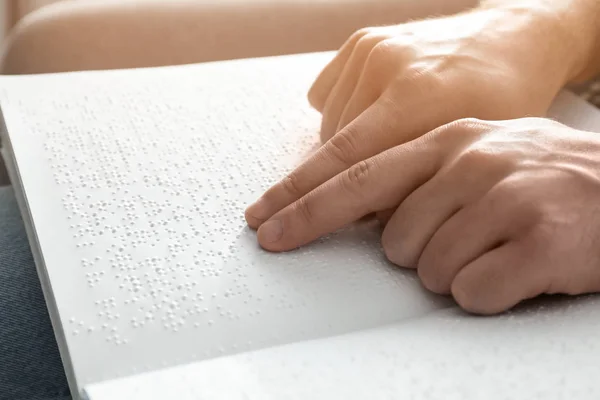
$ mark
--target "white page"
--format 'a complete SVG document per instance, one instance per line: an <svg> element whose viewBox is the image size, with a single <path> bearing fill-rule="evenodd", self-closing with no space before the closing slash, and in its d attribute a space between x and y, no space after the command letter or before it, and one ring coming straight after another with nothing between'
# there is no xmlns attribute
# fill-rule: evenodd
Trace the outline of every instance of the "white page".
<svg viewBox="0 0 600 400"><path fill-rule="evenodd" d="M149 400L168 398L177 393L178 400L307 399L317 400L348 399L412 398L433 400L568 399L591 400L600 398L600 349L597 338L600 327L600 304L597 295L570 299L562 297L552 299L542 298L519 307L504 315L485 318L473 317L453 308L395 324L333 337L293 344L190 364L88 386L85 391L88 398L94 400L141 398ZM600 111L568 92L563 92L556 99L548 115L575 128L600 132Z"/></svg>
<svg viewBox="0 0 600 400"><path fill-rule="evenodd" d="M490 318L469 316L455 308L437 311L422 318L375 329L299 343L192 364L94 385L85 388L89 400L161 399L176 398L180 400L274 400L401 399L454 400L568 400L597 400L600 396L600 346L597 339L600 328L600 300L596 297L564 299L521 307L510 313Z"/></svg>
<svg viewBox="0 0 600 400"><path fill-rule="evenodd" d="M331 53L134 71L113 71L22 77L1 77L0 99L8 134L3 140L6 146L10 142L21 183L23 212L33 225L29 230L60 348L74 395L86 384L268 346L362 330L403 320L449 305L446 299L429 295L421 287L412 271L403 271L388 265L380 249L376 224L359 225L291 254L270 254L259 249L253 233L244 226L243 209L316 147L319 115L308 107L305 93Z"/></svg>

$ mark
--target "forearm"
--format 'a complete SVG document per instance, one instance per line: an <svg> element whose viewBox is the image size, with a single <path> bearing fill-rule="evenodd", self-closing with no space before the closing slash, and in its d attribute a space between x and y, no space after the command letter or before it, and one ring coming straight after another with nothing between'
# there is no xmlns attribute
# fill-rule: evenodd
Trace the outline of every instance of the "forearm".
<svg viewBox="0 0 600 400"><path fill-rule="evenodd" d="M538 15L546 21L548 30L540 35L540 46L553 46L563 57L561 62L569 64L569 75L565 84L572 83L578 83L592 78L600 74L600 0L481 0L480 6L487 8L496 8L533 13Z"/></svg>

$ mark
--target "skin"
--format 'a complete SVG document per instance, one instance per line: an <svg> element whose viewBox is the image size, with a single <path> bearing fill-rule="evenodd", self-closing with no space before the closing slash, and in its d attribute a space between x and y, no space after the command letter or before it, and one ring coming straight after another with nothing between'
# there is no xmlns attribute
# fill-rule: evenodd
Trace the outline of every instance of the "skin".
<svg viewBox="0 0 600 400"><path fill-rule="evenodd" d="M416 269L424 286L435 293L452 295L466 311L490 315L506 310L523 300L544 293L577 294L600 290L600 247L596 238L600 236L600 209L597 200L600 195L600 139L596 133L577 131L547 119L533 118L493 122L471 119L460 120L441 127L407 145L394 147L355 165L281 211L270 221L271 227L259 233L261 243L268 249L276 251L291 249L310 242L372 212L395 208L383 231L382 244L388 259L397 265ZM400 170L402 178L390 180L389 176L398 176Z"/></svg>
<svg viewBox="0 0 600 400"><path fill-rule="evenodd" d="M597 240L600 223L597 201L600 190L600 137L596 133L578 131L543 118L558 91L568 83L580 82L600 72L597 18L600 14L600 3L594 0L540 1L489 2L474 10L448 17L361 30L351 37L318 77L308 95L312 106L322 112L321 147L312 157L272 187L245 211L249 226L257 228L259 245L270 251L290 251L368 215L377 214L384 227L381 241L389 261L402 267L415 268L424 286L435 293L451 294L466 311L494 315L541 293L577 294L600 291L600 257Z"/></svg>

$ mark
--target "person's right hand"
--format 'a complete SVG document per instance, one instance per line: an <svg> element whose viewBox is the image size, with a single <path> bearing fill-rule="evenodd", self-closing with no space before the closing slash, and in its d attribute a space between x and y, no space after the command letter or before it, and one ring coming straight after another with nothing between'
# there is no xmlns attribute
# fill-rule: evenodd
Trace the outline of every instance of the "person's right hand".
<svg viewBox="0 0 600 400"><path fill-rule="evenodd" d="M551 120L538 118L524 118L505 121L459 120L438 128L408 144L400 145L360 162L276 214L260 227L257 236L261 247L276 252L291 250L310 243L370 213L390 209L394 210L382 232L381 245L389 261L397 266L415 269L424 287L435 293L453 296L463 309L477 314L495 314L508 310L523 300L543 294L580 294L600 292L600 142L600 133L577 130Z"/></svg>
<svg viewBox="0 0 600 400"><path fill-rule="evenodd" d="M462 14L393 26L364 29L354 34L321 73L308 94L310 103L323 114L321 135L324 145L307 161L270 189L246 211L246 220L255 229L277 212L356 163L397 145L408 142L444 124L466 117L494 120L543 115L562 86L577 73L574 63L578 58L552 14L531 9L506 9L493 8L476 10Z"/></svg>

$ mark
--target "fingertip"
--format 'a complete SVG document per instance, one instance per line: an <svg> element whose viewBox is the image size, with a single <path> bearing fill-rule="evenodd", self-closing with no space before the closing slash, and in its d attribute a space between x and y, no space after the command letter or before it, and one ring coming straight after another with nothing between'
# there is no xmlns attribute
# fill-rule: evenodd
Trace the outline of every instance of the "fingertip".
<svg viewBox="0 0 600 400"><path fill-rule="evenodd" d="M261 197L254 203L247 207L245 211L245 218L249 226L254 229L258 229L259 226L271 217L272 213L268 203L264 197Z"/></svg>
<svg viewBox="0 0 600 400"><path fill-rule="evenodd" d="M246 209L244 217L247 224L251 229L256 230L257 230L264 221L257 219L251 214Z"/></svg>
<svg viewBox="0 0 600 400"><path fill-rule="evenodd" d="M277 219L273 219L275 220L270 220L261 225L258 231L259 242L266 244L279 242L283 235L283 227L281 221Z"/></svg>
<svg viewBox="0 0 600 400"><path fill-rule="evenodd" d="M289 233L284 231L284 225L282 219L271 219L262 224L257 231L257 237L259 245L264 249L271 252L283 252L295 249L298 246L292 246L287 242L290 242Z"/></svg>
<svg viewBox="0 0 600 400"><path fill-rule="evenodd" d="M450 287L450 293L458 305L465 311L471 314L485 316L490 316L503 313L519 302L500 297L498 287L490 286L482 277L478 277L477 272L465 268L458 273Z"/></svg>
<svg viewBox="0 0 600 400"><path fill-rule="evenodd" d="M477 302L472 293L463 286L465 285L457 284L456 281L451 284L451 294L457 304L465 311L469 313L476 314L480 314L484 311L479 303Z"/></svg>

